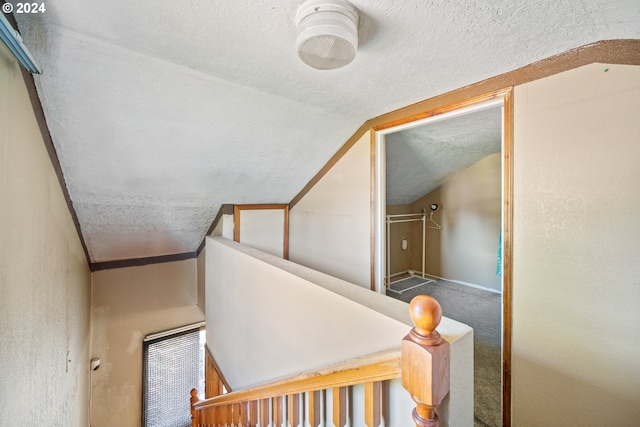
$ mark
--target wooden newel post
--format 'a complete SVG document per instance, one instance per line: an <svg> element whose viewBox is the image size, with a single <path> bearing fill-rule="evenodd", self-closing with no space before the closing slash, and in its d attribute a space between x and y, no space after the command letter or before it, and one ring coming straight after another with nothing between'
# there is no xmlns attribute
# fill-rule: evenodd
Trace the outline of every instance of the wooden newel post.
<svg viewBox="0 0 640 427"><path fill-rule="evenodd" d="M438 302L430 296L418 295L410 302L410 315L415 326L402 341L402 385L411 395L417 406L413 412L413 418L417 427L438 427L438 417L435 411L437 407L449 392L449 377L450 355L449 343L445 341L435 329L441 321L442 311Z"/></svg>
<svg viewBox="0 0 640 427"><path fill-rule="evenodd" d="M198 416L197 412L194 407L194 406L199 400L197 395L198 393L197 389L193 388L190 392L190 406L192 422L192 427L198 427L199 422L198 421Z"/></svg>

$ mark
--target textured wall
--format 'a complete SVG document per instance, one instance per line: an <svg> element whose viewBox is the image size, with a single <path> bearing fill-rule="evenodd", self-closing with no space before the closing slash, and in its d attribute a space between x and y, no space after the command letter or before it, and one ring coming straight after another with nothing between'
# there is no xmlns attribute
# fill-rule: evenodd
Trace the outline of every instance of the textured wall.
<svg viewBox="0 0 640 427"><path fill-rule="evenodd" d="M514 190L513 327L513 413L515 426L581 426L640 426L640 247L640 95L640 66L593 64L517 87L515 91Z"/></svg>
<svg viewBox="0 0 640 427"><path fill-rule="evenodd" d="M290 248L290 260L367 288L371 286L371 269L370 224L371 218L370 191L370 135L367 131L362 137L350 150L291 210L289 238Z"/></svg>
<svg viewBox="0 0 640 427"><path fill-rule="evenodd" d="M88 399L90 328L90 272L78 237L56 176L41 137L19 67L4 45L0 42L0 425L83 426L88 425Z"/></svg>
<svg viewBox="0 0 640 427"><path fill-rule="evenodd" d="M102 367L92 375L92 427L135 427L141 425L142 377L142 339L149 334L164 331L202 321L204 317L197 305L197 259L183 261L100 271L93 273L92 299L92 319L93 357L101 357Z"/></svg>
<svg viewBox="0 0 640 427"><path fill-rule="evenodd" d="M497 259L501 220L502 196L502 178L501 155L497 153L486 157L469 168L459 172L453 178L431 193L413 203L411 207L412 212L420 212L423 208L429 213L431 203L439 203L439 208L434 214L433 219L442 226L441 230L427 229L426 272L441 277L473 284L500 291L501 287L501 277L496 274ZM420 223L414 223L411 247L414 258L413 269L419 270L422 239L422 228Z"/></svg>

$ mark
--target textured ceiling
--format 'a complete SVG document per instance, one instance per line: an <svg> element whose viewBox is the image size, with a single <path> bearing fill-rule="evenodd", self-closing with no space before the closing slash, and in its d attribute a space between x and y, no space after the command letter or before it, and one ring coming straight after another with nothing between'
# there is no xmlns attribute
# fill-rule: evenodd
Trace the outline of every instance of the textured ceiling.
<svg viewBox="0 0 640 427"><path fill-rule="evenodd" d="M388 204L404 204L411 203L432 191L454 176L456 172L464 170L490 154L499 152L501 148L502 118L502 106L495 107L422 125L412 129L386 135L386 187Z"/></svg>
<svg viewBox="0 0 640 427"><path fill-rule="evenodd" d="M222 203L289 202L366 119L514 69L561 52L599 40L640 37L640 8L637 0L540 1L536 2L415 0L395 1L353 0L360 13L360 49L354 62L343 69L322 72L305 66L296 58L294 16L300 1L280 0L195 1L191 0L59 0L47 2L45 14L15 15L24 39L45 71L34 80L92 262L149 257L195 251Z"/></svg>

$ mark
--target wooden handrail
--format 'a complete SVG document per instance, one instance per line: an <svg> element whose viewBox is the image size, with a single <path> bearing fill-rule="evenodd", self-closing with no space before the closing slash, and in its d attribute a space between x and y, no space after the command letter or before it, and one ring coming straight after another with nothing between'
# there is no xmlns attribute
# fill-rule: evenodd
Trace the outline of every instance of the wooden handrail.
<svg viewBox="0 0 640 427"><path fill-rule="evenodd" d="M263 399L272 397L333 388L343 387L370 382L382 381L401 377L401 352L399 348L357 358L349 361L340 363L326 368L305 372L289 378L262 384L246 389L218 396L197 402L194 406L195 410L199 410L218 405Z"/></svg>
<svg viewBox="0 0 640 427"><path fill-rule="evenodd" d="M294 427L307 422L313 427L319 427L321 415L320 401L326 402L325 391L332 396L331 414L326 414L337 427L344 427L352 402L346 388L357 385L364 385L364 421L368 427L379 427L383 419L383 409L388 401L388 393L384 391L383 382L401 377L403 386L410 394L416 405L412 415L417 427L437 427L439 422L435 409L449 392L449 345L436 330L442 316L440 305L430 296L419 295L410 303L410 314L415 326L402 340L400 349L393 349L358 358L328 367L299 374L289 378L278 380L199 401L195 388L191 392L192 427L246 426L267 425L273 422L279 427L286 418L287 426Z"/></svg>

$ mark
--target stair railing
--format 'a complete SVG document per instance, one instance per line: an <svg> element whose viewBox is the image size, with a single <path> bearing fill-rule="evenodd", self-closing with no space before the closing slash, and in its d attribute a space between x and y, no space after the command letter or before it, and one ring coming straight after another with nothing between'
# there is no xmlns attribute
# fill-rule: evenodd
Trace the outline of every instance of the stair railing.
<svg viewBox="0 0 640 427"><path fill-rule="evenodd" d="M441 319L441 307L434 298L420 294L410 303L410 314L415 326L402 341L400 348L362 357L332 366L203 400L198 400L196 388L191 391L192 427L233 427L277 426L298 427L307 423L312 427L328 424L328 418L338 427L345 427L348 414L353 414L354 400L363 395L363 402L358 402L367 427L379 427L387 415L389 401L388 380L402 377L402 385L410 394L416 405L412 415L417 427L438 427L437 407L449 392L449 344L441 338L436 329ZM365 392L355 393L354 386Z"/></svg>

